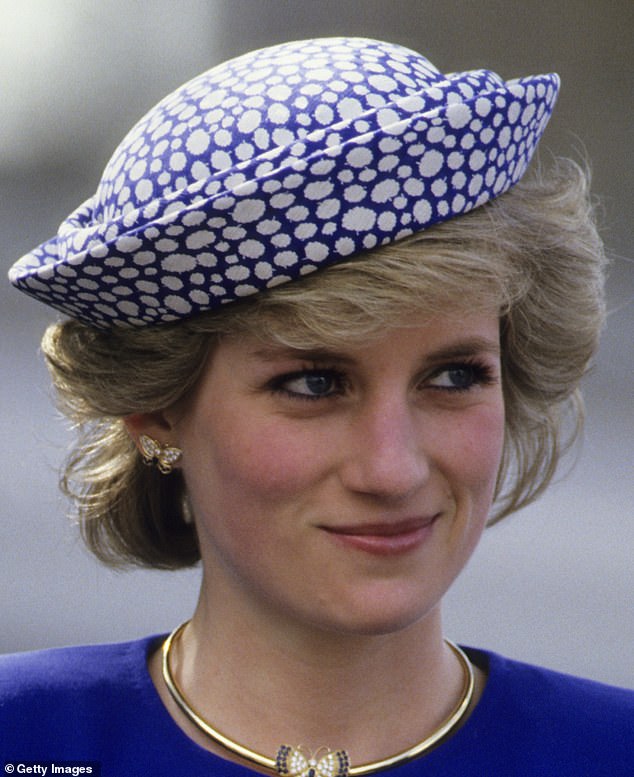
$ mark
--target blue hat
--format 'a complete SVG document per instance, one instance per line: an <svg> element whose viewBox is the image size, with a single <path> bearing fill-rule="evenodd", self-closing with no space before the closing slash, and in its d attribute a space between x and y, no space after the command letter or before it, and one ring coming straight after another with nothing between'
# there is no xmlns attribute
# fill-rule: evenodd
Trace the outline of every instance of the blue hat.
<svg viewBox="0 0 634 777"><path fill-rule="evenodd" d="M96 193L63 222L56 236L20 259L10 271L10 280L20 289L70 316L97 327L153 325L188 317L252 295L467 212L508 190L523 175L552 111L560 82L555 74L506 81L486 69L443 76L424 56L397 45L359 38L331 38L288 43L252 52L209 70L166 97L131 129L108 163Z"/></svg>

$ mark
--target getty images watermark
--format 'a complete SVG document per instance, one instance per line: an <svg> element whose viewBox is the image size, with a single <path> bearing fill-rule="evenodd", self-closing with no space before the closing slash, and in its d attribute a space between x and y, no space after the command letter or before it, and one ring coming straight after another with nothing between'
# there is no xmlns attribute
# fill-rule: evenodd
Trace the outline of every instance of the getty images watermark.
<svg viewBox="0 0 634 777"><path fill-rule="evenodd" d="M50 777L53 775L72 775L76 777L83 775L90 775L90 777L101 777L101 763L92 761L13 761L5 764L4 769L5 774L10 775L37 775L40 777Z"/></svg>

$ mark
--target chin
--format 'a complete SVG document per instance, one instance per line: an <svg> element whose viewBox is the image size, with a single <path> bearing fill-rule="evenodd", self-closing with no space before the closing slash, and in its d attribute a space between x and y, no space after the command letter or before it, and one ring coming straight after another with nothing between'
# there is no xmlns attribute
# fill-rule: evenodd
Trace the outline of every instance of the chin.
<svg viewBox="0 0 634 777"><path fill-rule="evenodd" d="M384 597L377 596L372 602L373 606L368 606L368 602L348 608L346 612L338 611L335 615L314 621L313 624L319 629L342 635L355 636L384 636L401 632L410 628L428 619L439 610L438 603L434 602L430 607L424 608L420 599L413 604L408 605L401 603L396 604L385 601Z"/></svg>
<svg viewBox="0 0 634 777"><path fill-rule="evenodd" d="M332 632L345 636L355 637L356 636L362 637L383 636L394 635L405 631L424 620L424 616L413 618L402 617L400 618L386 616L382 618L376 617L372 618L349 620L344 624L336 625L332 628Z"/></svg>

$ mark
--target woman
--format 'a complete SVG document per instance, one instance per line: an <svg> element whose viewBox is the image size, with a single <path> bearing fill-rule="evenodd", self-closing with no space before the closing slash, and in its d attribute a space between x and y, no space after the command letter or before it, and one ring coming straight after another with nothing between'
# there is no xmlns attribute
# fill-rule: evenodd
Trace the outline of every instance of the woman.
<svg viewBox="0 0 634 777"><path fill-rule="evenodd" d="M530 775L631 774L634 694L549 672L445 641L441 619L441 600L473 552L485 525L526 505L547 486L564 447L563 419L572 412L580 425L579 382L594 352L603 319L603 252L591 218L585 174L571 163L521 181L559 90L556 75L505 82L487 70L444 76L420 55L395 45L360 39L327 39L286 44L246 55L203 74L161 102L128 134L107 167L96 194L65 221L56 237L16 263L10 277L17 286L71 317L47 330L42 344L63 406L84 433L66 468L63 484L76 500L84 538L105 562L175 569L202 561L201 595L191 620L170 634L126 644L64 649L2 659L4 763L73 761L114 774L361 774Z"/></svg>

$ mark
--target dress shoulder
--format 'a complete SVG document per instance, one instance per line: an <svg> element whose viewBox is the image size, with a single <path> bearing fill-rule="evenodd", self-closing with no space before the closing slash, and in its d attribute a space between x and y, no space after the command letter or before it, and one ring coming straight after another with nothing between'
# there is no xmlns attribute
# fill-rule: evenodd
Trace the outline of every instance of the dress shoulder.
<svg viewBox="0 0 634 777"><path fill-rule="evenodd" d="M156 638L149 638L124 643L58 648L0 656L0 736L0 754L7 747L7 756L35 759L37 753L73 752L78 758L94 750L95 742L122 725L131 725L132 711L138 712L151 703L152 687L147 670L147 656Z"/></svg>
<svg viewBox="0 0 634 777"><path fill-rule="evenodd" d="M139 662L143 665L153 637L141 640L119 643L55 648L4 655L0 656L0 705L8 701L36 695L40 698L49 694L59 694L72 695L98 689L106 691L119 685L123 674L132 682L138 673Z"/></svg>
<svg viewBox="0 0 634 777"><path fill-rule="evenodd" d="M560 777L585 775L613 777L625 777L634 774L634 691L609 685L509 659L490 652L470 651L474 659L488 667L488 682L480 702L454 742L466 755L473 746L479 748L488 769L504 769L510 774L556 774Z"/></svg>
<svg viewBox="0 0 634 777"><path fill-rule="evenodd" d="M567 716L576 719L576 724L581 725L585 719L589 725L595 725L602 716L610 717L614 714L634 714L634 690L610 685L503 657L494 653L486 653L493 690L505 692L499 699L505 698L509 704L520 703L523 708L527 706L534 708L536 713L558 715L566 709Z"/></svg>

